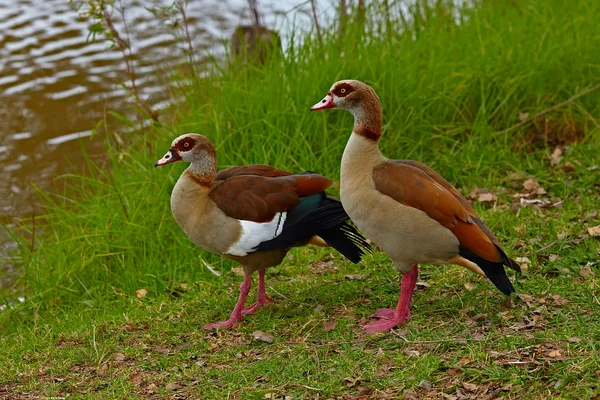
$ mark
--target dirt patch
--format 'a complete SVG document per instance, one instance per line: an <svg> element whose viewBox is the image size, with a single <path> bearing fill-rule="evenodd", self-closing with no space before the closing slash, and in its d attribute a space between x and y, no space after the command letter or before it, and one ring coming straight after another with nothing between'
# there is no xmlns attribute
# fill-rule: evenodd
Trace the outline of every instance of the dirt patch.
<svg viewBox="0 0 600 400"><path fill-rule="evenodd" d="M563 115L562 117L553 119L549 118L541 118L537 120L527 128L522 140L519 140L516 145L517 148L523 148L530 152L536 149L547 147L555 148L556 146L580 142L585 136L586 126L580 122L575 120L572 115Z"/></svg>

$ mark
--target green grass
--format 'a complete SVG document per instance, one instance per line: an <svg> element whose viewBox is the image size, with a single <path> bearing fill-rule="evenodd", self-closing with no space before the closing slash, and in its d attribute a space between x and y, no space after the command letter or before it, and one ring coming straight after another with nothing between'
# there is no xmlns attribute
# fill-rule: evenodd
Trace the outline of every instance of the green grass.
<svg viewBox="0 0 600 400"><path fill-rule="evenodd" d="M443 394L483 398L491 393L508 398L586 398L598 394L600 322L598 287L600 245L597 238L585 236L587 229L600 224L598 215L600 163L600 91L595 91L516 129L520 112L533 115L598 83L600 64L600 3L596 1L536 0L502 3L489 0L470 10L450 10L440 5L421 10L423 17L405 26L394 16L390 33L372 8L364 32L353 22L340 38L335 27L325 29L323 47L308 36L284 58L259 66L220 68L185 91L187 101L170 116L170 125L149 128L124 148L107 141L108 169L91 166L87 176L70 176L67 191L60 195L44 194L48 213L37 218L37 246L31 253L26 232L16 232L22 250L13 260L23 266L23 277L15 289L26 293L26 301L17 305L12 289L1 295L14 305L0 313L0 395L11 397L75 395L90 398L188 397L197 398L284 398L352 396L438 398ZM207 135L217 147L220 167L261 162L296 171L314 170L336 179L342 152L352 126L351 115L338 111L311 113L308 108L322 98L334 81L345 78L361 79L372 85L381 97L385 112L382 151L391 158L412 158L428 163L466 194L475 185L493 190L500 198L492 208L475 201L476 208L512 257L529 257L526 272L515 279L518 292L532 296L525 302L508 302L491 285L457 267L423 266L410 324L393 334L363 335L359 327L375 309L396 303L399 279L384 254L377 253L356 266L321 248L295 249L283 265L267 272L268 290L277 303L247 320L238 330L215 333L201 331L202 324L226 317L235 303L240 277L229 271L232 263L198 250L180 230L169 213L169 194L184 165L154 169L153 162L162 156L175 136L192 130ZM538 180L552 204L562 201L561 207L512 209L527 177ZM561 162L551 166L548 157L557 143L567 143ZM257 329L274 335L273 344L253 340L251 333ZM202 259L223 273L219 278L205 269ZM176 382L184 387L172 392L165 385ZM419 387L421 380L431 383L431 392ZM136 298L137 289L147 289L147 297ZM312 264L326 257L334 263Z"/></svg>

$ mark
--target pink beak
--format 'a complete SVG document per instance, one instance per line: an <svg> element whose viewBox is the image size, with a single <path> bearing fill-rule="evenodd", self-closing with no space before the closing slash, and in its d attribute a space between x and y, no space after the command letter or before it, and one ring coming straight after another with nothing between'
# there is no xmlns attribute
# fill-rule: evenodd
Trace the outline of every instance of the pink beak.
<svg viewBox="0 0 600 400"><path fill-rule="evenodd" d="M182 159L181 158L175 149L170 149L163 157L154 164L156 168L157 167L161 166L174 162L179 161Z"/></svg>
<svg viewBox="0 0 600 400"><path fill-rule="evenodd" d="M325 98L318 103L311 107L311 110L316 111L316 110L320 110L334 108L336 107L334 103L333 96L331 92L329 92L325 97Z"/></svg>

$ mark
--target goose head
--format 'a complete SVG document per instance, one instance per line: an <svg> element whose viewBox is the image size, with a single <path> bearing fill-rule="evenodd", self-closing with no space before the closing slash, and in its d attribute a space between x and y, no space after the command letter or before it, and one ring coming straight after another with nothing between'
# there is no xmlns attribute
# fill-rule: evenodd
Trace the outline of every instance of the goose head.
<svg viewBox="0 0 600 400"><path fill-rule="evenodd" d="M155 167L157 167L179 161L187 162L212 169L216 163L216 152L212 143L203 135L192 133L186 133L174 139L167 153L159 160L155 163Z"/></svg>
<svg viewBox="0 0 600 400"><path fill-rule="evenodd" d="M379 98L375 92L369 85L357 80L342 80L334 83L323 100L311 107L313 111L332 108L338 108L354 113L360 109L375 103L379 103Z"/></svg>
<svg viewBox="0 0 600 400"><path fill-rule="evenodd" d="M382 114L382 108L380 100L375 91L368 85L360 81L354 80L342 80L333 84L331 88L323 99L312 107L311 110L320 110L334 108L342 109L348 111L353 114L355 121L354 132L376 141L381 136Z"/></svg>

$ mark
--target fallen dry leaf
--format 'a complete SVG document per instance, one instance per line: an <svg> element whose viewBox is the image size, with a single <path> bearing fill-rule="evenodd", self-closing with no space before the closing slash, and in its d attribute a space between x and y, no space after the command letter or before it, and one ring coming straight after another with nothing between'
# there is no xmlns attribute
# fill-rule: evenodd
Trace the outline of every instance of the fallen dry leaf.
<svg viewBox="0 0 600 400"><path fill-rule="evenodd" d="M332 259L328 258L325 258L314 262L310 264L310 267L318 271L319 272L326 272L333 271L337 270Z"/></svg>
<svg viewBox="0 0 600 400"><path fill-rule="evenodd" d="M456 365L458 368L462 367L471 363L471 360L468 358L463 358L457 362Z"/></svg>
<svg viewBox="0 0 600 400"><path fill-rule="evenodd" d="M190 287L189 285L185 283L181 283L181 284L177 286L178 287L174 289L177 291L184 292L186 292L192 289Z"/></svg>
<svg viewBox="0 0 600 400"><path fill-rule="evenodd" d="M522 181L527 177L523 174L518 172L511 172L507 177L508 180L511 181Z"/></svg>
<svg viewBox="0 0 600 400"><path fill-rule="evenodd" d="M361 378L360 377L355 379L350 377L345 378L340 380L346 383L346 387L351 388L349 387L353 387L359 384L361 380Z"/></svg>
<svg viewBox="0 0 600 400"><path fill-rule="evenodd" d="M430 381L426 380L421 380L418 386L426 390L427 391L431 391L432 387L432 383Z"/></svg>
<svg viewBox="0 0 600 400"><path fill-rule="evenodd" d="M118 362L124 361L126 360L126 356L122 353L114 353L113 356L112 355L114 361L120 361Z"/></svg>
<svg viewBox="0 0 600 400"><path fill-rule="evenodd" d="M474 288L474 284L471 282L466 282L465 281L464 286L468 291L472 291Z"/></svg>
<svg viewBox="0 0 600 400"><path fill-rule="evenodd" d="M527 179L523 184L524 190L520 193L513 195L513 197L520 198L526 197L535 196L546 194L545 189L539 185L538 181L533 179Z"/></svg>
<svg viewBox="0 0 600 400"><path fill-rule="evenodd" d="M527 112L519 112L518 117L520 122L522 122L522 123L528 120L529 116L529 113Z"/></svg>
<svg viewBox="0 0 600 400"><path fill-rule="evenodd" d="M337 326L337 322L335 321L331 321L327 323L326 323L324 328L323 331L324 332L329 332L333 330Z"/></svg>
<svg viewBox="0 0 600 400"><path fill-rule="evenodd" d="M563 169L567 171L574 171L575 169L574 165L570 162L567 162L563 165Z"/></svg>
<svg viewBox="0 0 600 400"><path fill-rule="evenodd" d="M554 150L550 156L550 163L551 165L555 165L559 164L562 159L563 149L561 146L557 146Z"/></svg>
<svg viewBox="0 0 600 400"><path fill-rule="evenodd" d="M169 383L164 387L168 390L175 391L181 389L183 386L177 383L173 382Z"/></svg>
<svg viewBox="0 0 600 400"><path fill-rule="evenodd" d="M600 236L600 225L596 225L598 226L591 227L587 229L588 232L590 236Z"/></svg>
<svg viewBox="0 0 600 400"><path fill-rule="evenodd" d="M523 184L524 189L531 192L532 191L538 189L540 186L537 180L531 179L527 179Z"/></svg>
<svg viewBox="0 0 600 400"><path fill-rule="evenodd" d="M518 297L530 307L532 307L532 305L536 300L534 297L526 294L521 294L523 293L517 295L517 297Z"/></svg>
<svg viewBox="0 0 600 400"><path fill-rule="evenodd" d="M343 276L345 277L343 278L350 280L364 280L366 276L365 274L348 274Z"/></svg>
<svg viewBox="0 0 600 400"><path fill-rule="evenodd" d="M582 241L586 240L590 238L590 235L583 233L578 235L578 239L572 241L572 243L576 244L581 242Z"/></svg>
<svg viewBox="0 0 600 400"><path fill-rule="evenodd" d="M180 345L175 348L175 352L180 353L183 349L188 348L192 345L191 344L190 342L186 342L181 345Z"/></svg>
<svg viewBox="0 0 600 400"><path fill-rule="evenodd" d="M412 349L406 349L405 348L404 353L410 357L418 357L420 356L420 352L416 350Z"/></svg>
<svg viewBox="0 0 600 400"><path fill-rule="evenodd" d="M468 199L473 200L477 198L480 192L480 189L475 185L473 185L472 191L468 194L465 197Z"/></svg>
<svg viewBox="0 0 600 400"><path fill-rule="evenodd" d="M594 273L591 269L591 265L592 265L589 261L584 267L583 266L579 272L579 275L584 279L586 279L594 275Z"/></svg>
<svg viewBox="0 0 600 400"><path fill-rule="evenodd" d="M468 391L473 392L477 391L479 389L479 385L470 383L468 382L462 382L462 386Z"/></svg>
<svg viewBox="0 0 600 400"><path fill-rule="evenodd" d="M171 350L165 347L160 346L156 346L153 348L155 352L157 352L161 354L169 354Z"/></svg>
<svg viewBox="0 0 600 400"><path fill-rule="evenodd" d="M551 297L555 305L564 305L570 303L570 301L565 299L559 295L551 295Z"/></svg>
<svg viewBox="0 0 600 400"><path fill-rule="evenodd" d="M554 350L548 353L549 358L550 357L553 358L560 357L561 355L561 351L559 350Z"/></svg>
<svg viewBox="0 0 600 400"><path fill-rule="evenodd" d="M557 254L552 254L549 256L549 260L552 262L556 261L559 257Z"/></svg>
<svg viewBox="0 0 600 400"><path fill-rule="evenodd" d="M252 335L255 340L262 341L268 343L272 343L273 341L273 337L271 334L263 332L263 331L258 330L253 332L252 331Z"/></svg>
<svg viewBox="0 0 600 400"><path fill-rule="evenodd" d="M148 291L147 290L142 288L143 289L136 290L136 294L137 298L144 298L148 293Z"/></svg>
<svg viewBox="0 0 600 400"><path fill-rule="evenodd" d="M136 386L140 386L142 382L142 377L140 371L129 376L130 381Z"/></svg>
<svg viewBox="0 0 600 400"><path fill-rule="evenodd" d="M473 321L478 321L486 319L488 316L488 314L486 313L480 313L470 318Z"/></svg>
<svg viewBox="0 0 600 400"><path fill-rule="evenodd" d="M490 190L486 188L480 188L474 185L471 192L465 197L471 200L476 200L480 202L493 202L497 201L497 196Z"/></svg>
<svg viewBox="0 0 600 400"><path fill-rule="evenodd" d="M514 298L509 298L504 301L500 303L501 307L506 308L512 309L516 307L515 303L513 299Z"/></svg>
<svg viewBox="0 0 600 400"><path fill-rule="evenodd" d="M567 340L572 343L579 343L583 340L581 338L577 337L569 337Z"/></svg>
<svg viewBox="0 0 600 400"><path fill-rule="evenodd" d="M235 274L240 276L244 276L245 275L242 267L235 267L230 270Z"/></svg>
<svg viewBox="0 0 600 400"><path fill-rule="evenodd" d="M364 386L360 386L358 387L357 388L357 394L361 396L365 396L369 395L372 391L372 388Z"/></svg>
<svg viewBox="0 0 600 400"><path fill-rule="evenodd" d="M518 257L514 259L516 260L515 261L519 263L523 263L530 264L531 262L531 260L527 257Z"/></svg>
<svg viewBox="0 0 600 400"><path fill-rule="evenodd" d="M495 194L491 193L482 193L478 196L477 200L480 202L493 202L497 201L497 197Z"/></svg>

